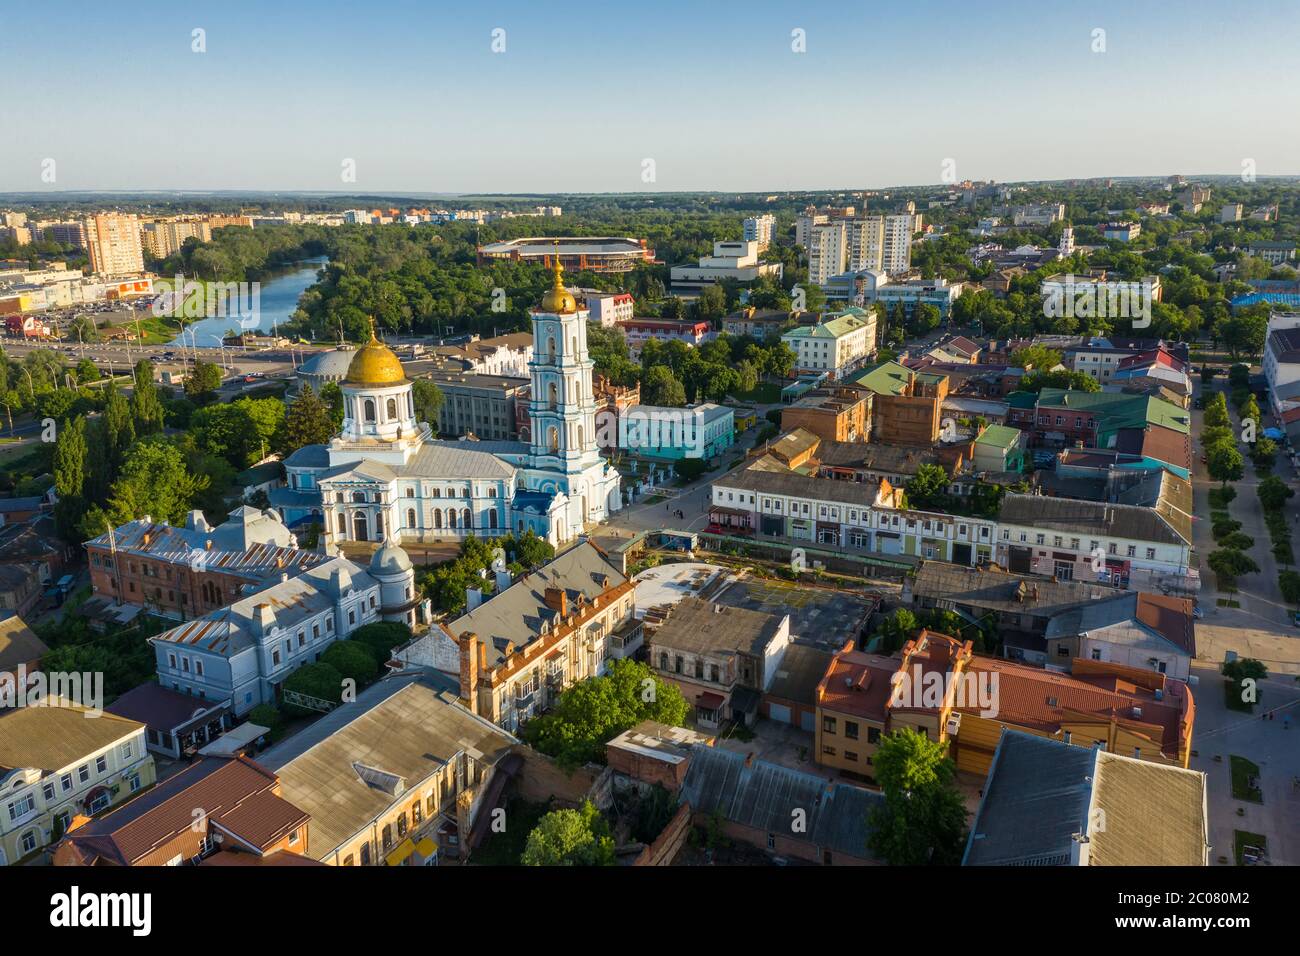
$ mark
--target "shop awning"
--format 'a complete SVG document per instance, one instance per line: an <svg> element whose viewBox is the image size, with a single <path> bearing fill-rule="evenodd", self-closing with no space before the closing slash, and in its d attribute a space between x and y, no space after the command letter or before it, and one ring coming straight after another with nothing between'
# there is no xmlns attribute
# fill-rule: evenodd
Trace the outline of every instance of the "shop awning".
<svg viewBox="0 0 1300 956"><path fill-rule="evenodd" d="M386 864L390 866L400 866L411 854L415 852L416 848L411 839L407 838L397 845L385 858Z"/></svg>
<svg viewBox="0 0 1300 956"><path fill-rule="evenodd" d="M696 701L697 706L703 709L710 710L716 710L722 706L725 702L726 698L722 695L710 692L702 692L697 696Z"/></svg>

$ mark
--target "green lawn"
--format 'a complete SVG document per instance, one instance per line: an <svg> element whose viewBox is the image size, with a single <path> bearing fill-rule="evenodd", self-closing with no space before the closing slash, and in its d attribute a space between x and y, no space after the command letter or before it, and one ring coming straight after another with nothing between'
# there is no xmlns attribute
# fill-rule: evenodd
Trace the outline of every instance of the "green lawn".
<svg viewBox="0 0 1300 956"><path fill-rule="evenodd" d="M1263 850L1267 851L1267 841L1263 835L1246 831L1234 830L1234 839L1235 861L1238 866L1243 865L1243 853L1244 847L1249 846L1257 847Z"/></svg>
<svg viewBox="0 0 1300 956"><path fill-rule="evenodd" d="M1233 798L1262 804L1262 792L1256 787L1251 787L1248 782L1251 775L1258 779L1261 769L1253 762L1243 757L1236 755L1229 755L1230 762Z"/></svg>

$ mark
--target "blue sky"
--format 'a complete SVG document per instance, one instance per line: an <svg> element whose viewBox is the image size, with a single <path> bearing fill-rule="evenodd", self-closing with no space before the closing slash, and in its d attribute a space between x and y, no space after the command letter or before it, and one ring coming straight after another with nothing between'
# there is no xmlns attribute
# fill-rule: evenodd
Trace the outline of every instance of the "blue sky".
<svg viewBox="0 0 1300 956"><path fill-rule="evenodd" d="M939 182L943 160L952 158L958 177L1007 181L1112 175L1235 173L1252 158L1260 175L1300 174L1300 128L1294 108L1300 85L1300 0L1224 2L865 2L511 2L169 2L32 4L0 0L0 190L163 188L538 192L865 187ZM193 29L206 30L206 53L191 52ZM56 161L56 182L41 183L41 163ZM806 53L791 51L794 29L806 31ZM355 160L356 183L340 179L344 159ZM505 29L505 53L490 50L495 28ZM1105 53L1092 52L1095 29L1105 30ZM655 182L642 181L643 160L654 159Z"/></svg>

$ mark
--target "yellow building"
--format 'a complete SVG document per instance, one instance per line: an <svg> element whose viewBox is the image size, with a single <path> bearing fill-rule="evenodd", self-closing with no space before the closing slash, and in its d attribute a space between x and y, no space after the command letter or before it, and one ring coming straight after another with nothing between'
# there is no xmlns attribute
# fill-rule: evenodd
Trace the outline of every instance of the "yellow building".
<svg viewBox="0 0 1300 956"><path fill-rule="evenodd" d="M0 865L12 864L32 856L59 839L75 816L94 816L115 806L156 782L154 760L146 750L145 724L105 713L90 717L82 706L49 704L18 707L0 717L0 833Z"/></svg>
<svg viewBox="0 0 1300 956"><path fill-rule="evenodd" d="M1084 747L1100 744L1110 753L1183 767L1189 764L1195 708L1188 686L1159 672L1107 662L1076 659L1069 674L973 654L971 643L923 630L897 654L887 658L846 649L837 654L818 689L816 750L819 763L868 776L879 736L908 726L933 740L948 741L959 771L986 776L1003 729L1014 729Z"/></svg>

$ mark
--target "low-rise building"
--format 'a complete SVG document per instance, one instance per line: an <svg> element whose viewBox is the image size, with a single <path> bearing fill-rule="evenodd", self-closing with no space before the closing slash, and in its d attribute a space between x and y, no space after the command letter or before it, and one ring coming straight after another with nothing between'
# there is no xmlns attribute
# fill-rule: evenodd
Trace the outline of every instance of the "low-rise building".
<svg viewBox="0 0 1300 956"><path fill-rule="evenodd" d="M491 375L447 371L430 373L430 378L443 393L444 399L435 424L441 437L459 437L471 435L481 439L519 441L516 410L519 399L529 393L530 381L524 377Z"/></svg>
<svg viewBox="0 0 1300 956"><path fill-rule="evenodd" d="M630 354L634 359L639 356L642 346L649 340L672 341L680 341L690 346L695 347L713 338L714 334L707 321L685 321L670 319L636 318L619 322L618 327L623 329L628 345Z"/></svg>
<svg viewBox="0 0 1300 956"><path fill-rule="evenodd" d="M1015 573L1030 573L1061 579L1096 581L1134 590L1159 591L1163 588L1196 591L1200 577L1189 562L1192 541L1190 487L1183 481L1177 494L1172 483L1154 507L1021 494L1006 494L998 514L997 562Z"/></svg>
<svg viewBox="0 0 1300 956"><path fill-rule="evenodd" d="M796 353L795 371L807 373L826 373L833 379L842 379L865 364L876 351L876 318L874 312L854 307L841 312L825 314L815 325L797 327L784 333L780 339Z"/></svg>
<svg viewBox="0 0 1300 956"><path fill-rule="evenodd" d="M146 728L146 746L151 751L173 759L190 758L202 748L230 728L229 706L226 702L198 703L194 697L168 689L151 680L120 695L104 710L108 713L144 724Z"/></svg>
<svg viewBox="0 0 1300 956"><path fill-rule="evenodd" d="M507 571L498 573L496 594L485 600L479 590L471 591L466 613L447 624L435 624L427 633L394 653L394 659L408 665L428 667L459 678L459 694L472 712L513 733L526 720L546 710L569 684L605 673L607 659L630 656L641 643L641 625L635 614L635 585L611 565L597 546L585 541L511 583Z"/></svg>
<svg viewBox="0 0 1300 956"><path fill-rule="evenodd" d="M211 703L228 703L235 716L242 716L258 704L279 704L283 681L301 665L317 660L326 647L364 625L381 620L381 581L346 558L332 558L259 591L149 639L154 648L160 685ZM412 571L407 588L414 587Z"/></svg>
<svg viewBox="0 0 1300 956"><path fill-rule="evenodd" d="M629 293L593 293L587 295L585 299L590 321L605 327L611 327L622 321L634 319L635 309L634 297Z"/></svg>
<svg viewBox="0 0 1300 956"><path fill-rule="evenodd" d="M144 724L105 713L97 714L62 700L48 700L37 706L19 707L0 715L0 821L0 865L13 864L31 857L66 833L76 817L96 815L155 783L155 763L146 748Z"/></svg>
<svg viewBox="0 0 1300 956"><path fill-rule="evenodd" d="M1196 651L1193 600L1150 593L1128 592L1102 601L1092 601L1058 613L1048 624L1045 633L1047 667L1067 667L1075 659L1111 662L1135 668L1152 669L1177 680L1187 681Z"/></svg>
<svg viewBox="0 0 1300 956"><path fill-rule="evenodd" d="M991 425L983 431L975 441L974 446L973 469L977 472L1019 472L1024 470L1027 444L1026 435L1018 429L1002 425Z"/></svg>
<svg viewBox="0 0 1300 956"><path fill-rule="evenodd" d="M263 511L246 506L235 509L223 524L211 527L200 511L190 512L183 527L153 521L147 516L110 530L86 543L93 595L121 604L145 607L162 616L184 620L222 608L249 592L279 581L283 574L293 574L319 564L325 556L297 548L297 537L285 526L275 511Z"/></svg>
<svg viewBox="0 0 1300 956"><path fill-rule="evenodd" d="M387 677L348 703L261 754L258 760L278 776L284 799L301 808L311 819L311 843L300 851L316 861L334 866L405 865L436 865L442 856L464 856L471 848L476 827L501 805L501 789L523 761L510 753L519 740L471 713L456 698L454 680L436 675L400 674Z"/></svg>
<svg viewBox="0 0 1300 956"><path fill-rule="evenodd" d="M675 408L634 405L619 414L617 422L618 449L638 456L671 460L692 459L706 460L715 457L735 443L734 409L709 402L684 408Z"/></svg>
<svg viewBox="0 0 1300 956"><path fill-rule="evenodd" d="M874 395L870 390L858 387L828 386L809 392L781 410L781 428L786 431L803 428L815 434L825 442L863 442L869 437L872 427L872 402Z"/></svg>
<svg viewBox="0 0 1300 956"><path fill-rule="evenodd" d="M1203 773L1049 739L1009 729L1001 735L961 863L965 866L1207 866L1210 852L1206 778Z"/></svg>
<svg viewBox="0 0 1300 956"><path fill-rule="evenodd" d="M54 863L61 866L177 866L237 854L257 863L288 862L280 857L299 857L310 845L310 816L285 799L275 774L245 757L209 757L192 764L151 790L99 819L77 822L55 850Z"/></svg>
<svg viewBox="0 0 1300 956"><path fill-rule="evenodd" d="M697 725L715 729L728 719L751 724L756 717L762 695L774 681L791 640L789 615L780 616L706 601L696 597L685 597L672 608L667 617L647 639L650 665L660 677L676 685L693 708Z"/></svg>
<svg viewBox="0 0 1300 956"><path fill-rule="evenodd" d="M764 262L759 259L760 247L758 241L743 241L719 241L714 243L712 256L700 257L697 265L683 265L673 266L670 271L670 283L674 291L694 293L713 285L720 285L725 282L746 285L765 277L779 281L784 267L778 262Z"/></svg>

